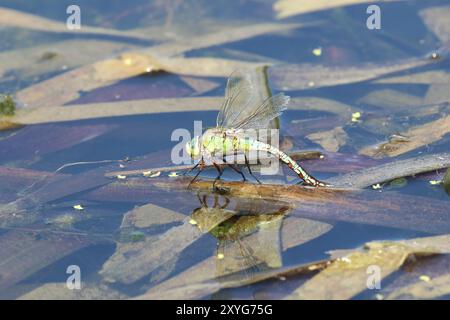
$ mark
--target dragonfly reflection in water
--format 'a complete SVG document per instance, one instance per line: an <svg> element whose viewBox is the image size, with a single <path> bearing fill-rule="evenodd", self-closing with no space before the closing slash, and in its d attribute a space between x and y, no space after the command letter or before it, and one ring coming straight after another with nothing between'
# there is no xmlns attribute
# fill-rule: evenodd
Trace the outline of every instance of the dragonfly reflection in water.
<svg viewBox="0 0 450 320"><path fill-rule="evenodd" d="M196 222L199 229L203 231L208 231L218 240L216 258L216 277L231 276L244 280L250 278L259 271L263 269L281 267L282 260L281 255L281 244L280 233L283 219L290 210L289 204L279 201L275 201L235 198L231 201L226 197L215 194L210 207L208 203L208 195L198 196L201 206L193 211L191 216ZM226 208L232 205L234 209Z"/></svg>

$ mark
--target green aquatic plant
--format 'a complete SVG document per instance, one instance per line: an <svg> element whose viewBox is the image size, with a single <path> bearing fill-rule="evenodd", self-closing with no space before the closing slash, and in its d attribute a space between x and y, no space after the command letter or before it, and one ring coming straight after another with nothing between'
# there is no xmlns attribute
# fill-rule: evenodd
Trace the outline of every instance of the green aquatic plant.
<svg viewBox="0 0 450 320"><path fill-rule="evenodd" d="M0 95L0 115L9 116L10 116L14 115L16 107L15 103L13 99L10 95Z"/></svg>

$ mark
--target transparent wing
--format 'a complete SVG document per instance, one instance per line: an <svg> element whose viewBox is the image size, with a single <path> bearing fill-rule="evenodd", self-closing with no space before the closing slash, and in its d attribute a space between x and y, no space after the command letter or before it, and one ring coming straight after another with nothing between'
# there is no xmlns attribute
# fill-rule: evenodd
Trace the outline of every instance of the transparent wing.
<svg viewBox="0 0 450 320"><path fill-rule="evenodd" d="M225 100L217 117L217 127L240 129L254 129L269 128L270 121L278 117L286 109L289 102L289 97L281 93L267 99L261 103L257 102L261 100L254 96L256 91L253 85L250 75L241 71L235 71L230 76L228 80L225 96Z"/></svg>
<svg viewBox="0 0 450 320"><path fill-rule="evenodd" d="M238 119L233 124L233 128L238 129L258 129L269 128L270 121L277 117L281 115L283 111L287 109L287 106L290 100L290 97L283 94L284 93L280 93L276 95L268 98L261 104L255 108L250 109L246 111L245 116Z"/></svg>
<svg viewBox="0 0 450 320"><path fill-rule="evenodd" d="M254 99L254 88L250 76L240 71L234 71L230 76L227 82L227 85L225 93L225 100L219 112L217 119L217 127L233 128L234 124L242 119L242 112L250 108L250 104Z"/></svg>
<svg viewBox="0 0 450 320"><path fill-rule="evenodd" d="M223 258L216 261L216 273L217 277L228 276L232 279L244 281L249 280L255 277L259 271L265 269L260 260L254 256L252 247L247 244L245 240L235 239L236 240L219 241L218 254L223 254Z"/></svg>

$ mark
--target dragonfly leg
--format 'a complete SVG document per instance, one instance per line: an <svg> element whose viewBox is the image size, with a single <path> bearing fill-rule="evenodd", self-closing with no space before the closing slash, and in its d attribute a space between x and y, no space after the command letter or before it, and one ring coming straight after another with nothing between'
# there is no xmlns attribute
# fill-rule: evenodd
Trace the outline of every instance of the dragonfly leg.
<svg viewBox="0 0 450 320"><path fill-rule="evenodd" d="M253 174L248 160L247 155L244 154L245 163L248 170L251 176L260 184L262 184L258 178Z"/></svg>
<svg viewBox="0 0 450 320"><path fill-rule="evenodd" d="M183 177L184 176L189 173L196 169L200 164L202 160L198 162L195 166L191 168L187 171L183 173Z"/></svg>
<svg viewBox="0 0 450 320"><path fill-rule="evenodd" d="M245 176L241 170L236 166L230 163L226 162L225 158L224 157L223 162L226 164L236 172L240 174L242 176L243 180L243 181L247 181L246 177Z"/></svg>
<svg viewBox="0 0 450 320"><path fill-rule="evenodd" d="M222 209L224 209L229 205L230 201L229 199L225 197L225 204L219 207Z"/></svg>
<svg viewBox="0 0 450 320"><path fill-rule="evenodd" d="M216 182L220 179L223 173L223 171L214 161L213 164L214 166L218 172L218 176L216 178L213 183L213 189L217 188L215 186Z"/></svg>
<svg viewBox="0 0 450 320"><path fill-rule="evenodd" d="M200 161L190 170L188 172L193 170L197 167L200 166L200 167L197 173L194 177L190 182L188 186L188 189L190 186L196 179L203 170L204 168L204 161L203 156Z"/></svg>
<svg viewBox="0 0 450 320"><path fill-rule="evenodd" d="M243 179L243 181L247 181L246 177L245 176L241 170L239 168L232 164L228 164L233 170L241 175Z"/></svg>

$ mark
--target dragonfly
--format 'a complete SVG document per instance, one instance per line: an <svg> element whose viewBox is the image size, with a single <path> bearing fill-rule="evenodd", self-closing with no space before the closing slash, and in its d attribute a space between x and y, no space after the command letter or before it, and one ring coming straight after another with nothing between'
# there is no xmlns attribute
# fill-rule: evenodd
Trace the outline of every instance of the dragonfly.
<svg viewBox="0 0 450 320"><path fill-rule="evenodd" d="M186 144L185 149L193 161L198 161L196 165L187 172L188 173L195 169L200 168L191 183L195 180L207 165L214 166L218 173L213 185L221 178L223 172L222 163L227 165L242 176L243 180L246 181L245 176L238 166L226 161L226 155L244 154L245 164L249 172L257 182L262 183L253 175L247 155L250 151L265 152L277 158L297 174L304 185L316 187L326 187L330 185L313 177L294 160L285 153L272 145L247 136L245 131L249 129L256 130L269 128L271 121L279 117L286 108L291 98L283 93L276 94L261 102L255 95L254 85L251 76L239 70L233 72L228 79L225 94L225 99L217 116L216 127L208 129L200 136L196 136Z"/></svg>

